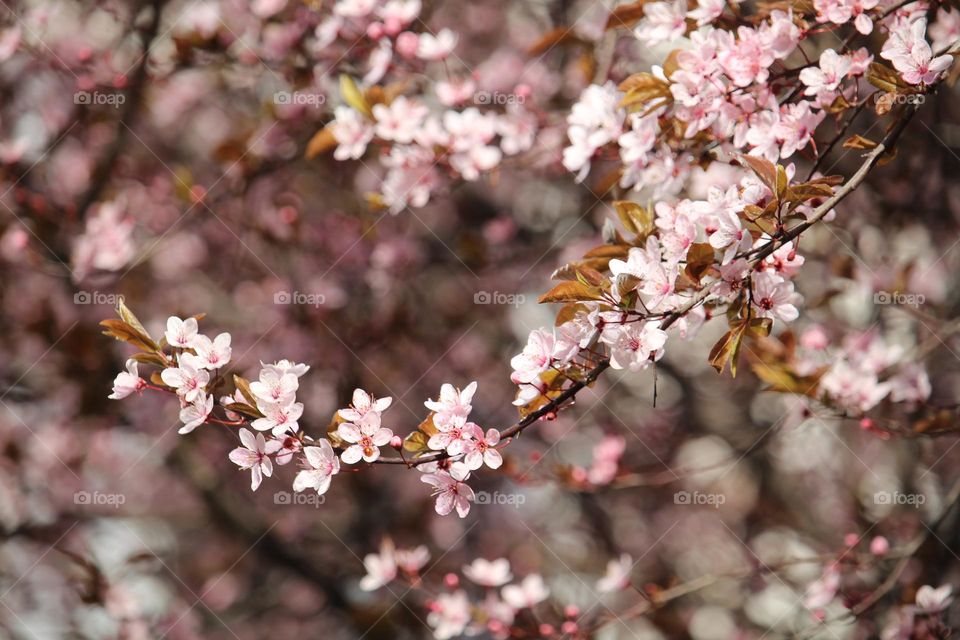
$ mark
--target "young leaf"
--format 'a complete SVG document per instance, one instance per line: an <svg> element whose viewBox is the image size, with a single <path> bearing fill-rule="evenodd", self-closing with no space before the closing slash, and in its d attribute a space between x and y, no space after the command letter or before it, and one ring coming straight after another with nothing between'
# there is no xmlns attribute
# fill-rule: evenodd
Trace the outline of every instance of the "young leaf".
<svg viewBox="0 0 960 640"><path fill-rule="evenodd" d="M250 405L257 406L257 401L250 388L250 383L244 378L235 374L233 378L235 386L241 393L243 397L247 400Z"/></svg>
<svg viewBox="0 0 960 640"><path fill-rule="evenodd" d="M364 95L351 77L345 74L340 74L339 84L341 96L346 103L353 108L369 118L372 118L372 111Z"/></svg>
<svg viewBox="0 0 960 640"><path fill-rule="evenodd" d="M602 299L599 288L590 286L578 281L565 281L558 284L548 292L539 297L538 302L543 303L568 302L575 302L597 300Z"/></svg>

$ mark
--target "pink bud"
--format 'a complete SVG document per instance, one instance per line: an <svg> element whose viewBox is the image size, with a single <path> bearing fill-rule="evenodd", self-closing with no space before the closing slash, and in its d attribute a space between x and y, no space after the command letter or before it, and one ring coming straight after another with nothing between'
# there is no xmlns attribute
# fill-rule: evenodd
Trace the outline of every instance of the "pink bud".
<svg viewBox="0 0 960 640"><path fill-rule="evenodd" d="M390 17L386 19L385 26L385 30L387 34L392 36L397 34L402 29L403 25L399 19L395 17Z"/></svg>
<svg viewBox="0 0 960 640"><path fill-rule="evenodd" d="M849 547L853 547L857 545L859 541L859 536L855 533L847 533L844 537L844 542L845 546Z"/></svg>
<svg viewBox="0 0 960 640"><path fill-rule="evenodd" d="M863 430L867 430L867 431L871 430L875 428L875 422L869 418L865 417L860 420L859 426Z"/></svg>
<svg viewBox="0 0 960 640"><path fill-rule="evenodd" d="M576 622L572 621L565 621L561 626L561 633L572 636L578 632L578 626Z"/></svg>
<svg viewBox="0 0 960 640"><path fill-rule="evenodd" d="M553 635L554 631L554 627L552 625L545 623L539 625L539 634L542 636L549 636Z"/></svg>
<svg viewBox="0 0 960 640"><path fill-rule="evenodd" d="M532 88L528 84L522 83L517 85L514 89L514 93L518 96L524 98L529 97L532 93Z"/></svg>
<svg viewBox="0 0 960 640"><path fill-rule="evenodd" d="M396 50L402 57L411 58L415 56L419 43L419 38L414 32L406 31L397 35L396 44Z"/></svg>
<svg viewBox="0 0 960 640"><path fill-rule="evenodd" d="M378 22L372 22L367 28L366 32L367 36L374 40L379 40L384 34L384 28L382 24Z"/></svg>
<svg viewBox="0 0 960 640"><path fill-rule="evenodd" d="M403 447L403 442L400 436L394 435L391 439L389 444L394 449L399 451Z"/></svg>
<svg viewBox="0 0 960 640"><path fill-rule="evenodd" d="M447 573L444 577L444 583L448 588L453 589L457 588L459 585L459 578L456 574L452 573Z"/></svg>
<svg viewBox="0 0 960 640"><path fill-rule="evenodd" d="M580 610L578 606L571 604L569 604L564 607L564 613L565 617L571 618L575 618L579 616Z"/></svg>
<svg viewBox="0 0 960 640"><path fill-rule="evenodd" d="M875 536L870 543L870 552L875 555L882 556L886 554L890 549L889 541L884 536Z"/></svg>

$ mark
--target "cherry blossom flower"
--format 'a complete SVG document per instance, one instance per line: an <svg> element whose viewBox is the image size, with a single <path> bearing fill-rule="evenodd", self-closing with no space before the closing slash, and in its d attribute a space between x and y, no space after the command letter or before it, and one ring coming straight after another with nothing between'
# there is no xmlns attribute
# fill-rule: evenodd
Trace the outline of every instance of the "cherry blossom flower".
<svg viewBox="0 0 960 640"><path fill-rule="evenodd" d="M396 578L398 569L395 557L395 549L392 541L387 537L381 543L380 554L367 554L362 561L367 574L360 580L359 587L365 591L374 591L388 584Z"/></svg>
<svg viewBox="0 0 960 640"><path fill-rule="evenodd" d="M444 451L451 456L460 456L467 450L469 441L473 434L480 428L472 422L468 423L464 417L455 416L446 422L438 423L434 420L434 424L439 431L429 438L427 447L439 451Z"/></svg>
<svg viewBox="0 0 960 640"><path fill-rule="evenodd" d="M381 413L391 406L392 402L392 397L386 397L378 399L361 389L356 389L353 393L351 407L339 410L338 413L340 417L349 422L360 422L370 412L377 413Z"/></svg>
<svg viewBox="0 0 960 640"><path fill-rule="evenodd" d="M587 471L586 478L592 485L601 486L609 484L616 476L619 467L619 463L626 449L626 441L622 436L606 435L595 445L592 452L593 458L592 464Z"/></svg>
<svg viewBox="0 0 960 640"><path fill-rule="evenodd" d="M554 335L538 328L530 333L527 343L522 352L511 359L510 364L514 371L510 379L515 383L531 383L538 379L539 375L550 367L556 345Z"/></svg>
<svg viewBox="0 0 960 640"><path fill-rule="evenodd" d="M291 435L286 435L273 439L280 444L274 457L274 461L279 465L284 465L288 463L292 460L294 455L302 450L302 446L301 442L298 438Z"/></svg>
<svg viewBox="0 0 960 640"><path fill-rule="evenodd" d="M274 373L279 376L283 376L287 373L291 373L299 378L309 371L310 367L305 364L295 363L284 359L272 364L260 363L262 369Z"/></svg>
<svg viewBox="0 0 960 640"><path fill-rule="evenodd" d="M430 612L427 617L427 622L433 629L434 637L438 640L445 640L462 635L471 619L470 603L465 592L459 590L451 594L442 593L430 604Z"/></svg>
<svg viewBox="0 0 960 640"><path fill-rule="evenodd" d="M752 300L755 312L761 317L774 318L787 322L791 322L797 319L799 312L795 304L799 302L800 296L794 292L793 283L777 275L766 271L754 273L752 280Z"/></svg>
<svg viewBox="0 0 960 640"><path fill-rule="evenodd" d="M435 35L428 33L420 34L416 52L417 57L425 60L434 61L442 60L449 56L453 51L457 44L458 38L457 34L448 29L442 29Z"/></svg>
<svg viewBox="0 0 960 640"><path fill-rule="evenodd" d="M254 420L250 426L259 431L271 430L274 436L280 437L288 433L296 433L299 427L298 420L302 416L304 407L302 403L296 402L290 404L266 403L258 403L258 407L265 416Z"/></svg>
<svg viewBox="0 0 960 640"><path fill-rule="evenodd" d="M455 463L450 466L449 471L439 470L433 473L428 473L421 476L421 481L433 486L433 494L436 498L435 510L440 515L449 515L455 508L460 518L466 517L470 510L470 503L475 500L475 492L464 482L469 476L469 471L465 466Z"/></svg>
<svg viewBox="0 0 960 640"><path fill-rule="evenodd" d="M952 586L949 584L945 584L935 589L929 585L923 585L917 590L915 601L919 613L930 614L939 613L945 610L951 603L953 599L952 592Z"/></svg>
<svg viewBox="0 0 960 640"><path fill-rule="evenodd" d="M107 398L117 400L125 398L133 393L141 390L147 385L146 381L139 377L138 372L138 365L136 361L132 359L128 359L126 363L126 372L121 372L115 377L113 385L113 391Z"/></svg>
<svg viewBox="0 0 960 640"><path fill-rule="evenodd" d="M184 320L176 316L172 316L168 318L166 325L165 338L168 344L174 347L181 348L188 348L192 347L193 340L198 335L198 323L196 318L191 317Z"/></svg>
<svg viewBox="0 0 960 640"><path fill-rule="evenodd" d="M513 584L505 586L501 589L501 595L504 601L515 609L531 608L543 601L549 596L549 591L542 578L539 574L530 574L524 578L519 585Z"/></svg>
<svg viewBox="0 0 960 640"><path fill-rule="evenodd" d="M472 410L471 402L477 388L477 383L475 380L465 387L462 391L447 383L442 384L438 400L427 400L424 404L426 408L435 413L433 422L441 424L446 423L456 417L466 418Z"/></svg>
<svg viewBox="0 0 960 640"><path fill-rule="evenodd" d="M881 52L880 56L890 61L906 82L916 85L921 84L930 84L936 81L941 74L951 66L953 59L952 55L946 54L934 58L932 50L925 37L926 31L926 20L918 19L907 27L892 31Z"/></svg>
<svg viewBox="0 0 960 640"><path fill-rule="evenodd" d="M639 327L639 323L623 324L617 339L611 345L610 364L613 369L627 369L631 371L637 371L647 368L651 363L651 358L655 360L662 357L667 338L667 333L660 329L658 322L648 322Z"/></svg>
<svg viewBox="0 0 960 640"><path fill-rule="evenodd" d="M400 95L387 106L382 104L373 105L372 111L377 124L375 129L376 135L386 140L390 140L406 144L412 142L417 131L429 113L429 109L424 105Z"/></svg>
<svg viewBox="0 0 960 640"><path fill-rule="evenodd" d="M299 381L296 375L292 373L279 374L274 370L262 369L259 376L259 380L250 383L250 390L256 398L268 403L277 403L283 405L287 405L293 402L297 390L299 386Z"/></svg>
<svg viewBox="0 0 960 640"><path fill-rule="evenodd" d="M194 337L191 345L196 352L199 365L204 368L210 370L222 367L229 363L232 354L231 343L231 337L229 333L220 333L212 342L209 337L200 334Z"/></svg>
<svg viewBox="0 0 960 640"><path fill-rule="evenodd" d="M840 585L840 574L839 569L835 563L831 563L824 570L820 578L819 578L809 586L806 592L804 603L805 607L812 610L818 610L823 608L832 602L836 595Z"/></svg>
<svg viewBox="0 0 960 640"><path fill-rule="evenodd" d="M660 2L649 2L644 5L643 18L635 29L635 36L647 46L673 41L683 36L686 30L686 22L687 4L686 0L673 0Z"/></svg>
<svg viewBox="0 0 960 640"><path fill-rule="evenodd" d="M487 587L499 587L509 582L513 577L511 573L509 560L505 558L500 558L490 561L483 558L477 558L470 564L463 567L463 574L473 582L479 585Z"/></svg>
<svg viewBox="0 0 960 640"><path fill-rule="evenodd" d="M188 403L192 402L199 396L204 395L204 388L208 383L210 379L208 372L196 366L188 354L182 354L179 359L178 367L165 368L161 373L161 380L168 386L174 389Z"/></svg>
<svg viewBox="0 0 960 640"><path fill-rule="evenodd" d="M358 159L364 155L368 144L374 136L374 127L358 112L348 106L338 106L335 110L335 119L330 126L330 130L338 144L333 157L338 160Z"/></svg>
<svg viewBox="0 0 960 640"><path fill-rule="evenodd" d="M502 457L499 451L495 448L500 440L500 432L492 427L484 434L481 428L473 423L465 424L465 430L473 439L466 442L466 454L463 460L464 464L471 470L477 470L485 464L492 469L498 469L502 464Z"/></svg>
<svg viewBox="0 0 960 640"><path fill-rule="evenodd" d="M801 70L799 78L806 87L804 95L813 96L826 93L831 94L838 89L845 76L849 73L852 63L851 58L838 54L834 49L826 49L820 55L818 67L807 67Z"/></svg>
<svg viewBox="0 0 960 640"><path fill-rule="evenodd" d="M367 463L376 461L380 455L379 447L387 445L393 436L392 430L381 427L380 416L377 412L369 412L357 423L341 423L338 428L337 434L345 441L352 444L341 453L341 460L348 464L358 463L361 458Z"/></svg>
<svg viewBox="0 0 960 640"><path fill-rule="evenodd" d="M412 549L397 549L395 553L395 559L398 567L402 570L410 574L415 574L426 565L430 558L429 552L426 546L420 545Z"/></svg>
<svg viewBox="0 0 960 640"><path fill-rule="evenodd" d="M214 400L213 396L200 392L195 399L180 410L179 418L183 425L177 432L181 434L186 434L191 432L206 421L213 408Z"/></svg>
<svg viewBox="0 0 960 640"><path fill-rule="evenodd" d="M268 477L272 476L273 466L269 456L277 451L281 446L280 442L273 440L267 442L261 432L255 435L247 429L241 428L238 433L243 446L236 448L229 453L229 459L242 469L251 471L251 490L256 491L260 485L264 475Z"/></svg>
<svg viewBox="0 0 960 640"><path fill-rule="evenodd" d="M634 564L632 557L628 554L624 553L617 559L611 560L608 562L605 575L597 582L596 586L597 592L604 593L618 591L625 589L630 586L630 581L629 576Z"/></svg>
<svg viewBox="0 0 960 640"><path fill-rule="evenodd" d="M294 491L301 492L307 489L314 489L318 495L324 494L329 488L332 476L337 474L340 469L340 462L329 442L325 439L321 439L316 446L309 446L304 448L304 457L302 461L304 465L304 469L298 472L293 484Z"/></svg>

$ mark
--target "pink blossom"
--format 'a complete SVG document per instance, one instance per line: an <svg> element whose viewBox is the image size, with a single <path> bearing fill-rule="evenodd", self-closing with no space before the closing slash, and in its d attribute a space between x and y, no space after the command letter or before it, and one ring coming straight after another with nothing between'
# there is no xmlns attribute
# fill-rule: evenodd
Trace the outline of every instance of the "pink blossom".
<svg viewBox="0 0 960 640"><path fill-rule="evenodd" d="M433 494L436 498L435 510L440 515L447 515L455 509L462 519L470 512L470 504L475 498L474 491L464 482L469 476L469 470L464 466L454 462L448 471L440 470L434 473L427 473L420 477L421 481L433 486Z"/></svg>
<svg viewBox="0 0 960 640"><path fill-rule="evenodd" d="M825 569L821 577L810 585L806 592L804 603L807 608L813 610L822 609L832 602L840 586L840 575L839 570L836 564L831 563Z"/></svg>
<svg viewBox="0 0 960 640"><path fill-rule="evenodd" d="M651 2L644 4L644 16L635 29L635 36L647 46L651 46L662 43L676 40L684 35L686 31L686 20L687 4L686 0L671 0L673 1Z"/></svg>
<svg viewBox="0 0 960 640"><path fill-rule="evenodd" d="M799 302L800 296L794 292L793 283L777 275L767 271L754 273L752 280L752 301L755 311L759 317L776 318L788 323L797 319L799 312L795 304Z"/></svg>
<svg viewBox="0 0 960 640"><path fill-rule="evenodd" d="M259 380L250 383L250 390L256 398L268 403L276 403L284 405L292 403L299 385L298 377L292 373L279 374L274 370L262 369L259 376Z"/></svg>
<svg viewBox="0 0 960 640"><path fill-rule="evenodd" d="M463 462L470 470L477 470L485 464L492 469L498 469L502 464L502 457L499 451L495 448L500 440L500 432L493 428L488 429L485 435L480 427L470 422L465 428L468 434L472 436L472 440L466 442L466 455Z"/></svg>
<svg viewBox="0 0 960 640"><path fill-rule="evenodd" d="M926 20L918 19L911 24L892 31L881 52L880 56L890 61L906 82L916 85L933 83L951 66L953 59L951 55L945 54L934 58L932 50L925 37L926 31Z"/></svg>
<svg viewBox="0 0 960 640"><path fill-rule="evenodd" d="M286 405L278 403L267 402L258 403L258 407L265 416L254 420L250 426L259 431L271 430L274 436L280 437L288 433L296 433L299 427L298 420L303 414L303 404L298 402L291 403Z"/></svg>
<svg viewBox="0 0 960 640"><path fill-rule="evenodd" d="M634 564L632 557L628 554L624 553L617 559L613 559L608 562L605 575L596 584L596 588L599 593L605 593L623 590L630 586L630 581L629 576Z"/></svg>
<svg viewBox="0 0 960 640"><path fill-rule="evenodd" d="M433 629L434 637L438 640L446 640L462 635L472 618L471 613L470 603L466 595L461 589L451 594L442 593L431 603L430 612L427 617L427 622Z"/></svg>
<svg viewBox="0 0 960 640"><path fill-rule="evenodd" d="M191 317L184 320L174 316L168 318L166 325L165 338L168 344L174 347L181 348L190 348L194 340L198 333L198 323L196 318Z"/></svg>
<svg viewBox="0 0 960 640"><path fill-rule="evenodd" d="M852 63L850 57L838 54L834 49L826 49L821 53L818 67L808 67L801 70L799 78L806 87L803 95L814 96L825 94L833 94L840 86L844 78L850 71Z"/></svg>
<svg viewBox="0 0 960 640"><path fill-rule="evenodd" d="M335 119L331 124L331 132L339 144L334 152L334 158L338 160L358 159L364 155L367 145L374 136L374 127L358 112L347 106L338 106L335 110Z"/></svg>
<svg viewBox="0 0 960 640"><path fill-rule="evenodd" d="M193 359L187 354L182 354L179 359L178 367L165 368L161 373L162 382L172 388L188 403L192 402L204 393L204 388L210 380L209 372L197 367Z"/></svg>
<svg viewBox="0 0 960 640"><path fill-rule="evenodd" d="M373 591L387 585L396 578L398 569L395 557L395 551L393 543L389 538L384 538L381 545L379 554L367 554L362 561L367 574L360 581L359 586L364 591Z"/></svg>
<svg viewBox="0 0 960 640"><path fill-rule="evenodd" d="M113 392L107 398L117 400L125 398L135 392L142 390L148 384L138 374L138 365L136 361L132 359L128 359L126 363L126 371L118 374L115 378L113 385Z"/></svg>
<svg viewBox="0 0 960 640"><path fill-rule="evenodd" d="M542 578L539 574L530 574L524 578L519 585L513 584L503 587L501 591L501 595L504 601L515 609L531 608L548 597L550 593Z"/></svg>
<svg viewBox="0 0 960 640"><path fill-rule="evenodd" d="M327 439L321 439L316 446L305 447L302 462L305 468L300 471L294 479L293 488L295 492L301 492L308 488L313 489L320 495L324 494L329 488L332 476L337 474L340 469L340 462Z"/></svg>
<svg viewBox="0 0 960 640"><path fill-rule="evenodd" d="M352 444L341 453L341 460L348 464L358 463L361 458L367 462L374 462L380 457L379 447L387 445L393 436L393 432L389 429L381 427L380 417L379 413L369 412L357 423L340 423L337 434L345 441Z"/></svg>
<svg viewBox="0 0 960 640"><path fill-rule="evenodd" d="M222 367L229 363L232 354L231 343L231 335L228 333L221 333L213 340L206 336L201 334L196 335L193 339L191 346L196 352L197 358L196 362L202 367L210 370Z"/></svg>
<svg viewBox="0 0 960 640"><path fill-rule="evenodd" d="M200 392L191 403L183 407L180 412L179 418L183 425L177 432L181 434L186 434L191 432L206 421L213 408L214 400L213 396Z"/></svg>
<svg viewBox="0 0 960 640"><path fill-rule="evenodd" d="M383 139L403 143L408 143L412 142L417 131L430 111L426 106L400 95L391 102L389 106L381 104L374 105L372 109L376 123L375 134Z"/></svg>
<svg viewBox="0 0 960 640"><path fill-rule="evenodd" d="M509 582L513 577L511 573L509 560L505 558L500 558L495 560L489 561L483 558L477 558L469 565L463 566L463 574L473 582L479 585L487 587L499 587Z"/></svg>
<svg viewBox="0 0 960 640"><path fill-rule="evenodd" d="M515 383L531 383L538 379L540 374L548 369L552 360L556 344L552 334L538 328L530 333L527 344L521 353L512 358L510 364L514 371L510 379Z"/></svg>
<svg viewBox="0 0 960 640"><path fill-rule="evenodd" d="M344 409L340 409L338 413L340 417L349 422L360 422L370 412L380 414L392 405L392 397L386 397L378 399L359 388L354 390L352 398L352 403L351 407Z"/></svg>
<svg viewBox="0 0 960 640"><path fill-rule="evenodd" d="M236 448L230 452L229 459L242 469L251 471L251 490L256 491L260 485L264 475L268 477L272 476L273 466L269 456L277 451L281 446L279 442L274 440L267 442L261 432L255 436L245 428L241 428L238 433L243 446Z"/></svg>
<svg viewBox="0 0 960 640"><path fill-rule="evenodd" d="M472 409L471 402L477 388L477 382L475 381L467 385L462 391L447 383L442 384L438 400L427 400L424 404L426 408L435 413L434 423L446 423L455 417L467 418Z"/></svg>
<svg viewBox="0 0 960 640"><path fill-rule="evenodd" d="M432 61L438 61L447 58L453 51L456 46L459 37L452 31L448 29L443 29L435 35L430 33L424 33L420 34L416 54L421 59Z"/></svg>
<svg viewBox="0 0 960 640"><path fill-rule="evenodd" d="M308 365L304 364L295 363L284 359L272 364L267 364L260 362L262 369L272 372L279 376L283 376L287 373L291 373L298 377L302 377L310 368Z"/></svg>
<svg viewBox="0 0 960 640"><path fill-rule="evenodd" d="M610 366L614 369L627 369L631 371L637 371L647 368L653 360L659 359L663 354L663 349L667 339L667 334L659 328L659 322L646 322L642 326L638 323L623 324L616 339L611 345Z"/></svg>
<svg viewBox="0 0 960 640"><path fill-rule="evenodd" d="M949 584L945 584L935 589L929 585L923 585L917 591L915 601L919 612L929 614L939 613L945 610L949 606L953 599L952 594L952 586Z"/></svg>

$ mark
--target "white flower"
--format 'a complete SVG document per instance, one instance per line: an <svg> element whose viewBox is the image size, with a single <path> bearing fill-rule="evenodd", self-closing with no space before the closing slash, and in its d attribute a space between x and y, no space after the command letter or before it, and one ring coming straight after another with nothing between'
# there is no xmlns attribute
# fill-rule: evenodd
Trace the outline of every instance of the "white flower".
<svg viewBox="0 0 960 640"><path fill-rule="evenodd" d="M531 608L546 599L549 595L549 590L544 583L542 577L538 574L530 574L518 585L506 585L501 591L502 598L508 604L516 609Z"/></svg>
<svg viewBox="0 0 960 640"><path fill-rule="evenodd" d="M128 359L126 363L126 371L118 374L115 378L113 385L113 393L108 396L108 398L117 400L122 399L135 392L140 390L146 386L147 382L138 376L138 365L136 361L132 359Z"/></svg>
<svg viewBox="0 0 960 640"><path fill-rule="evenodd" d="M313 489L320 495L324 494L330 486L332 475L336 475L339 471L340 467L339 461L329 442L325 439L321 439L316 446L304 447L303 468L294 479L293 488L295 492L301 492L308 488Z"/></svg>
<svg viewBox="0 0 960 640"><path fill-rule="evenodd" d="M238 433L243 446L232 450L228 458L242 469L251 471L251 489L255 492L260 485L264 475L268 477L272 475L273 468L272 461L268 456L281 448L282 443L276 440L266 441L262 433L258 433L255 437L248 429L241 428Z"/></svg>
<svg viewBox="0 0 960 640"><path fill-rule="evenodd" d="M501 558L491 561L481 558L477 558L469 565L463 566L463 574L470 580L479 585L489 587L498 587L504 585L512 579L509 560L505 558Z"/></svg>
<svg viewBox="0 0 960 640"><path fill-rule="evenodd" d="M596 585L597 590L601 593L611 592L624 589L630 585L629 575L633 565L632 557L628 554L624 553L617 559L609 560L604 577L599 580Z"/></svg>
<svg viewBox="0 0 960 640"><path fill-rule="evenodd" d="M184 320L176 316L172 316L167 319L165 338L168 344L174 347L183 348L187 348L191 347L192 343L198 332L198 323L196 318L191 317Z"/></svg>
<svg viewBox="0 0 960 640"><path fill-rule="evenodd" d="M181 409L179 416L180 421L184 423L177 433L184 434L189 433L205 422L213 408L214 400L213 396L200 392L194 401Z"/></svg>

